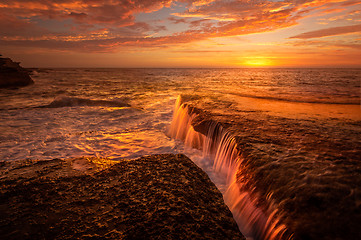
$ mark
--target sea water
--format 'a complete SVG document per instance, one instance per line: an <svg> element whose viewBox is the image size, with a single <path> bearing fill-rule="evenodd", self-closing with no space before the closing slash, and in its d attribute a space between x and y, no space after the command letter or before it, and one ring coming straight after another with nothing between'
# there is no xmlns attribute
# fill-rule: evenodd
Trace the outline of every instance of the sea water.
<svg viewBox="0 0 361 240"><path fill-rule="evenodd" d="M7 161L34 159L44 160L48 159L87 156L105 157L116 160L126 158L134 158L146 155L162 153L184 153L205 170L223 193L228 190L227 180L199 150L185 146L182 141L174 139L170 133L170 126L177 97L181 95L193 96L197 101L199 109L203 106L211 107L214 114L224 114L232 110L240 113L259 112L266 116L273 116L299 123L310 121L315 125L321 127L326 121L332 121L337 123L350 122L355 126L361 124L360 92L361 69L37 69L31 74L36 84L18 89L0 89L0 161ZM292 128L292 124L288 123L288 128Z"/></svg>
<svg viewBox="0 0 361 240"><path fill-rule="evenodd" d="M223 102L231 100L240 109L263 111L269 114L286 116L294 118L314 118L320 117L361 120L360 99L360 89L361 69L35 69L32 76L36 84L18 89L0 89L0 159L6 161L30 159L42 159L65 158L90 155L115 159L139 157L143 155L162 153L176 153L183 152L183 146L167 135L176 98L181 94L196 95L202 98L204 102L211 103L218 112L226 112Z"/></svg>

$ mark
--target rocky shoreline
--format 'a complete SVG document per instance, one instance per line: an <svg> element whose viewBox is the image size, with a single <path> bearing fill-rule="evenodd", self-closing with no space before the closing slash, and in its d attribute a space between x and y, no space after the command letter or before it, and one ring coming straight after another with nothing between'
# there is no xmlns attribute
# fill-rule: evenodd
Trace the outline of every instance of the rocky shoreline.
<svg viewBox="0 0 361 240"><path fill-rule="evenodd" d="M6 88L21 87L29 85L34 83L29 74L29 71L24 68L20 66L18 62L14 62L9 58L4 58L0 56L0 88Z"/></svg>
<svg viewBox="0 0 361 240"><path fill-rule="evenodd" d="M163 154L142 157L135 160L124 160L115 162L108 159L92 158L80 158L63 160L57 159L45 161L0 162L0 239L7 239L244 239L224 202L221 194L205 173L184 155Z"/></svg>
<svg viewBox="0 0 361 240"><path fill-rule="evenodd" d="M241 185L259 197L259 207L266 209L270 204L277 207L281 220L293 235L294 240L313 239L361 239L361 233L359 226L361 219L361 169L360 160L361 150L360 146L361 126L359 121L328 119L296 119L272 116L259 111L240 110L233 107L231 103L223 108L230 109L225 113L220 113L216 111L223 106L215 107L203 102L192 96L183 96L183 102L188 106L189 115L196 114L196 117L192 123L193 129L207 136L210 126L220 126L231 134L237 143L238 149L243 160L241 165L242 169L238 174L238 179L247 178L247 185Z"/></svg>

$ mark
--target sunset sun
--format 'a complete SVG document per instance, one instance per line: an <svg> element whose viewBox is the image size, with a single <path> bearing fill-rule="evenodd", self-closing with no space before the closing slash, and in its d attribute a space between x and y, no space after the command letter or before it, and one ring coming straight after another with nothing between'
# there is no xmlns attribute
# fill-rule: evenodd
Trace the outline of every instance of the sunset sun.
<svg viewBox="0 0 361 240"><path fill-rule="evenodd" d="M240 63L241 66L258 67L267 67L274 66L273 61L269 59L264 57L246 57L244 61Z"/></svg>

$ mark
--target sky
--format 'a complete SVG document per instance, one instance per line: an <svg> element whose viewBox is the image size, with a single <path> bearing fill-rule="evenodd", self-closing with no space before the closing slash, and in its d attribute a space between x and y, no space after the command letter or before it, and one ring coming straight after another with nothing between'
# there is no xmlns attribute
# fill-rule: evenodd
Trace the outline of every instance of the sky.
<svg viewBox="0 0 361 240"><path fill-rule="evenodd" d="M323 0L205 0L182 0L178 1L164 0L0 0L0 54L21 62L23 67L245 67L361 67L361 1Z"/></svg>

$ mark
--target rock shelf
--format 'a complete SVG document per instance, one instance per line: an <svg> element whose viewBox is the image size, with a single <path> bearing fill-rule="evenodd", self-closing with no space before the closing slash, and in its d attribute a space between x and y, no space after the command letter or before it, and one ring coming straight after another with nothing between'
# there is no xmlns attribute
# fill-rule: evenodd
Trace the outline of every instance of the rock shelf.
<svg viewBox="0 0 361 240"><path fill-rule="evenodd" d="M221 194L205 173L184 155L163 154L142 157L135 160L125 160L114 162L107 159L91 158L82 158L62 160L9 162L2 162L1 166L0 189L0 239L165 239L244 239L224 202Z"/></svg>
<svg viewBox="0 0 361 240"><path fill-rule="evenodd" d="M271 205L279 211L281 221L293 235L293 239L361 239L361 232L359 226L361 219L361 166L360 162L361 150L361 127L360 122L347 119L336 119L332 118L318 119L307 118L299 119L275 116L259 111L250 111L237 109L232 104L215 107L194 97L185 96L182 101L188 106L189 115L197 114L192 123L194 130L206 136L211 125L221 126L226 131L235 139L242 160L241 167L237 175L240 182L247 178L247 184L241 186L257 195L259 207L267 209ZM224 107L222 112L216 110Z"/></svg>

